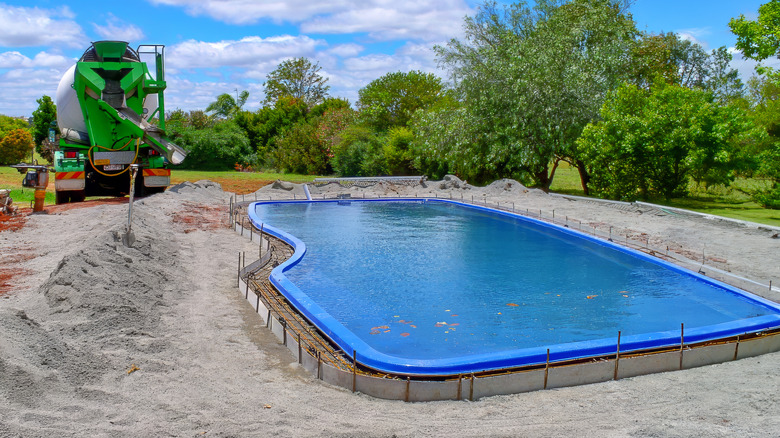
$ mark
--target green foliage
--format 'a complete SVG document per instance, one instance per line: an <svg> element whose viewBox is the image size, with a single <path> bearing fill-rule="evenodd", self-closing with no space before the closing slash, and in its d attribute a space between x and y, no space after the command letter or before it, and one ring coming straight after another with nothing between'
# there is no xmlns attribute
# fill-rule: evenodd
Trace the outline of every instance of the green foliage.
<svg viewBox="0 0 780 438"><path fill-rule="evenodd" d="M504 177L525 179L546 189L551 182L549 165L557 156L576 161L579 157L575 142L585 125L596 117L606 94L624 79L629 67L629 52L637 33L633 21L622 13L618 4L610 0L575 0L565 4L552 0L538 0L532 8L522 1L499 9L493 2L483 5L475 17L466 19L464 41L453 40L445 47L436 47L438 60L449 68L463 106L455 110L444 110L437 121L435 114L429 114L426 121L432 124L424 130L436 139L432 141L434 164L445 158L450 168L477 182ZM450 140L450 146L443 143L444 138Z"/></svg>
<svg viewBox="0 0 780 438"><path fill-rule="evenodd" d="M0 165L12 164L16 164L30 156L34 146L32 135L25 129L16 128L7 132L0 141Z"/></svg>
<svg viewBox="0 0 780 438"><path fill-rule="evenodd" d="M384 143L382 147L382 153L387 173L394 175L410 175L414 174L413 155L410 147L414 137L413 131L406 127L398 126L390 129L384 138Z"/></svg>
<svg viewBox="0 0 780 438"><path fill-rule="evenodd" d="M266 97L263 103L267 105L273 105L281 99L290 97L302 100L309 109L320 103L327 97L329 88L326 84L328 79L320 75L321 68L317 62L313 64L308 59L301 57L282 61L277 68L268 74L265 84L265 91Z"/></svg>
<svg viewBox="0 0 780 438"><path fill-rule="evenodd" d="M308 116L311 117L318 117L323 115L327 112L334 110L339 110L350 109L350 105L348 100L340 98L330 98L330 97L323 100L323 102L315 106L309 111Z"/></svg>
<svg viewBox="0 0 780 438"><path fill-rule="evenodd" d="M44 140L48 139L49 134L49 130L52 126L52 122L56 122L57 116L56 106L50 97L45 95L35 101L40 105L33 113L33 123L32 130L36 151L46 160L50 162L53 160L53 155L51 150L43 145Z"/></svg>
<svg viewBox="0 0 780 438"><path fill-rule="evenodd" d="M329 163L330 157L329 149L317 136L318 120L297 124L288 130L278 141L277 149L274 151L276 166L286 172L315 175L330 173Z"/></svg>
<svg viewBox="0 0 780 438"><path fill-rule="evenodd" d="M231 169L237 163L245 163L254 161L253 153L250 146L249 141L245 133L237 124L230 120L215 123L211 126L203 129L199 129L193 126L177 127L171 129L171 137L173 141L187 151L187 157L180 167L188 169L217 170L224 170Z"/></svg>
<svg viewBox="0 0 780 438"><path fill-rule="evenodd" d="M382 145L376 134L369 128L363 125L352 125L344 129L340 135L341 140L333 151L334 156L331 162L333 170L341 176L373 176L386 174L385 162L381 151Z"/></svg>
<svg viewBox="0 0 780 438"><path fill-rule="evenodd" d="M277 146L277 141L290 129L298 123L306 120L307 106L303 100L287 96L279 98L272 107L263 107L256 112L240 111L234 119L235 123L243 129L249 139L251 147L256 153L257 161L256 165L269 167L274 166L274 152Z"/></svg>
<svg viewBox="0 0 780 438"><path fill-rule="evenodd" d="M240 111L248 99L249 95L248 91L244 90L235 98L231 95L227 93L222 94L218 96L216 101L209 104L204 112L213 114L211 116L223 118L232 118Z"/></svg>
<svg viewBox="0 0 780 438"><path fill-rule="evenodd" d="M6 135L10 132L17 129L28 129L29 127L28 123L24 120L7 116L0 114L0 141Z"/></svg>
<svg viewBox="0 0 780 438"><path fill-rule="evenodd" d="M737 38L736 47L747 57L761 61L773 56L780 56L780 0L771 0L758 8L758 20L754 21L749 20L742 15L735 19L730 19L729 26ZM760 66L756 70L761 74L768 74L776 80L780 78L771 68Z"/></svg>
<svg viewBox="0 0 780 438"><path fill-rule="evenodd" d="M407 73L399 72L389 73L371 82L359 91L359 98L357 106L365 123L380 132L385 131L394 126L406 127L416 110L428 108L442 98L444 93L444 86L441 79L430 73L424 73L420 71L411 71Z"/></svg>
<svg viewBox="0 0 780 438"><path fill-rule="evenodd" d="M735 137L746 131L746 121L742 113L735 108L716 104L711 94L701 90L694 90L675 85L656 84L650 91L626 84L611 94L601 110L602 121L588 125L579 141L589 167L591 188L599 195L617 199L632 200L638 197L661 196L668 199L686 194L691 177L706 184L728 184L734 177L733 170L736 153L733 147Z"/></svg>

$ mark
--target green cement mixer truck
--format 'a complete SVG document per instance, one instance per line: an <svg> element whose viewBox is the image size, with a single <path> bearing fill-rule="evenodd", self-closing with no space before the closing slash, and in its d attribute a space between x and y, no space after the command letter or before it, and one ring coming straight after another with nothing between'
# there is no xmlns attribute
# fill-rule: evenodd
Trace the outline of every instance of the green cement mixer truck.
<svg viewBox="0 0 780 438"><path fill-rule="evenodd" d="M186 151L166 139L163 90L167 87L164 78L164 45L143 45L134 50L124 41L99 41L92 44L84 53L77 63L65 73L59 84L56 95L59 150L54 153L55 187L57 204L81 201L87 196L125 196L134 186L135 196L141 196L162 191L170 184L170 165L180 164L186 155ZM154 60L154 72L147 67L146 59Z"/></svg>

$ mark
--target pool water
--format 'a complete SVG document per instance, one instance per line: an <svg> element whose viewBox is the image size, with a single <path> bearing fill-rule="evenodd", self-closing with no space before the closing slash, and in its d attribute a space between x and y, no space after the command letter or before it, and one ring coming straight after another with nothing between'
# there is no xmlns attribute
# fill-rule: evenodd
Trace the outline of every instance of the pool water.
<svg viewBox="0 0 780 438"><path fill-rule="evenodd" d="M744 332L743 326L778 324L778 309L760 299L639 254L566 230L517 216L449 202L288 202L255 204L255 217L283 237L290 235L305 245L305 255L278 268L271 278L295 305L348 353L353 349L375 368L418 373L474 372L486 369L538 363L548 347L560 359L581 357L601 350L613 351L618 331L639 346L657 346L659 339L679 339L681 322L688 333L704 335L726 328Z"/></svg>

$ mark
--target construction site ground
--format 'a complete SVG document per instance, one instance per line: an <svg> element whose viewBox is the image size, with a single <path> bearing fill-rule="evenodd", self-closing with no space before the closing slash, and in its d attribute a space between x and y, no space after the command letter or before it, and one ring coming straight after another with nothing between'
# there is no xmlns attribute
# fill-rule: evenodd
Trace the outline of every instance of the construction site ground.
<svg viewBox="0 0 780 438"><path fill-rule="evenodd" d="M300 368L295 357L268 331L235 286L238 253L258 254L257 244L229 228L228 210L232 194L213 182L182 183L163 193L135 201L132 220L137 243L130 249L120 243L127 221L127 199L94 200L67 206L47 206L45 214L22 213L5 221L0 239L0 436L294 436L391 437L443 436L454 437L491 436L776 436L779 429L780 353L682 371L643 376L604 383L465 401L409 403L376 399L325 384ZM780 301L780 240L777 229L692 215L633 204L612 204L547 195L507 179L477 188L452 179L413 187L381 183L371 187L310 186L313 198L348 194L353 197L437 196L491 203L549 217L552 213L586 229L591 227L661 248L707 268L708 275L720 270L768 286L760 293L769 300ZM250 199L300 199L304 194L302 186L283 182L260 186L256 183L241 195Z"/></svg>

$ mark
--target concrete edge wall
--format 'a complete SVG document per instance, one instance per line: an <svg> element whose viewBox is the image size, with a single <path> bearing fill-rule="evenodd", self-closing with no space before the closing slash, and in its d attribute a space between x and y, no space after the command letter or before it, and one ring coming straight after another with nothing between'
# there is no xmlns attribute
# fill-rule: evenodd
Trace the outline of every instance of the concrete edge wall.
<svg viewBox="0 0 780 438"><path fill-rule="evenodd" d="M286 330L276 315L270 311L250 288L248 293L244 279L239 279L239 290L264 323L288 349L301 366L314 376L329 384L382 399L403 400L412 402L446 400L477 400L484 397L518 393L603 382L648 374L687 369L751 357L780 351L780 334L769 335L742 341L691 347L686 345L682 351L666 351L658 353L636 355L630 354L618 359L610 358L572 364L558 365L551 363L548 368L524 370L502 374L476 377L469 375L455 376L447 380L406 380L402 378L384 378L346 371L316 359L305 345L299 348L296 335Z"/></svg>

